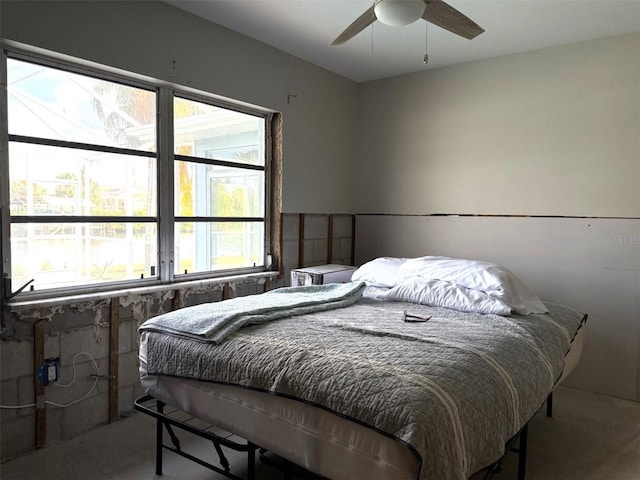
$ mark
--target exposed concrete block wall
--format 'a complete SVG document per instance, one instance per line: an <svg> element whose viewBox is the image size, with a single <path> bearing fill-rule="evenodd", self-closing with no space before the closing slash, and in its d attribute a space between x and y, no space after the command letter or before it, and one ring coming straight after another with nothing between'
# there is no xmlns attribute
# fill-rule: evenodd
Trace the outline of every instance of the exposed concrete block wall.
<svg viewBox="0 0 640 480"><path fill-rule="evenodd" d="M301 237L300 226L300 214L283 214L281 217L282 233L281 237L282 245L282 263L283 275L285 279L290 279L290 270L301 266L299 262L299 242Z"/></svg>
<svg viewBox="0 0 640 480"><path fill-rule="evenodd" d="M327 263L327 255L329 244L328 238L329 222L329 217L325 215L304 215L304 236L303 240L304 250L303 248L304 258L303 265L308 266L319 265Z"/></svg>
<svg viewBox="0 0 640 480"><path fill-rule="evenodd" d="M355 218L353 215L333 215L332 244L332 263L344 264L351 265L355 264L354 254Z"/></svg>
<svg viewBox="0 0 640 480"><path fill-rule="evenodd" d="M0 344L1 363L0 404L7 406L30 405L24 408L0 410L0 457L2 461L25 454L37 448L35 396L36 368L34 364L34 324L44 321L44 358L60 358L60 373L58 382L45 387L46 410L45 441L46 446L69 439L110 421L109 384L110 348L111 299L100 300L13 312L4 315L6 323L3 338ZM163 291L141 295L135 294L118 297L117 386L118 417L128 416L133 410L134 400L143 394L139 381L138 364L139 338L137 328L148 318L181 307L222 300L227 295L231 297L262 293L269 286L264 279L221 283L190 289ZM89 393L83 400L64 408L52 404L67 405ZM97 373L94 360L103 376L97 380L90 375ZM75 367L75 380L71 386L63 387L74 379L74 363ZM277 282L270 282L270 287L277 286Z"/></svg>
<svg viewBox="0 0 640 480"><path fill-rule="evenodd" d="M283 271L285 280L290 279L290 270L302 267L315 266L330 263L349 265L353 265L353 249L355 232L353 215L345 214L290 214L282 214Z"/></svg>
<svg viewBox="0 0 640 480"><path fill-rule="evenodd" d="M33 342L26 338L18 340L9 342L5 341L0 342L0 372L2 379L0 386L0 402L4 405L22 405L34 403ZM0 410L1 419L0 442L0 453L3 459L18 455L33 449L35 445L35 417L33 408L25 408L23 409Z"/></svg>

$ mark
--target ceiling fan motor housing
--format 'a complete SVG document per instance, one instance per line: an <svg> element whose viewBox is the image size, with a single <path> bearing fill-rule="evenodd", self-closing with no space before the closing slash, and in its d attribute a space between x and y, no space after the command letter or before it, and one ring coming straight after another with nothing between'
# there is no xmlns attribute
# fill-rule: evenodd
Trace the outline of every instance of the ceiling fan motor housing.
<svg viewBox="0 0 640 480"><path fill-rule="evenodd" d="M375 5L374 11L377 19L383 23L390 26L401 26L410 24L420 19L425 9L425 4L424 0L378 0Z"/></svg>

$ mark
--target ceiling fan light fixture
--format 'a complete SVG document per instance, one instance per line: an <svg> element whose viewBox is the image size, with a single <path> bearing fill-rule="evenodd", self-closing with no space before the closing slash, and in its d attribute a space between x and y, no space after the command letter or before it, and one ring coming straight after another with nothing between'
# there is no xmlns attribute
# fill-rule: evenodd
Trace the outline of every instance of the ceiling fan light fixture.
<svg viewBox="0 0 640 480"><path fill-rule="evenodd" d="M375 5L374 10L376 18L383 23L390 26L401 26L410 24L420 19L425 9L425 4L424 0L378 0Z"/></svg>

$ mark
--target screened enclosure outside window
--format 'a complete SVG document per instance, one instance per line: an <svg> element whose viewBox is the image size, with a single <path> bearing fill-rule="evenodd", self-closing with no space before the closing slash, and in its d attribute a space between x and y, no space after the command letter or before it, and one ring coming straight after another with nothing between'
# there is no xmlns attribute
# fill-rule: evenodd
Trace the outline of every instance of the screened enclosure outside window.
<svg viewBox="0 0 640 480"><path fill-rule="evenodd" d="M9 278L13 293L29 282L29 288L39 292L55 289L84 290L115 288L115 283L165 282L195 276L264 268L266 246L267 116L262 113L236 111L202 95L190 98L167 88L74 65L64 65L18 53L5 55L7 95L2 104L7 126L3 173L2 188L9 191L3 197L3 243L5 289ZM158 145L170 147L160 155Z"/></svg>
<svg viewBox="0 0 640 480"><path fill-rule="evenodd" d="M265 122L264 118L224 109L206 103L176 97L174 102L175 184L175 213L177 226L175 233L175 274L253 267L264 263L265 172Z"/></svg>

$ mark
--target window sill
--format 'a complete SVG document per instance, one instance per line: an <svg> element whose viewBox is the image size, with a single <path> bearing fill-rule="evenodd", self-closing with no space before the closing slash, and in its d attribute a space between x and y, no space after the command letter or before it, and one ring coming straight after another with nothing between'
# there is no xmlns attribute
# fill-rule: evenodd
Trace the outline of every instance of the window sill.
<svg viewBox="0 0 640 480"><path fill-rule="evenodd" d="M19 301L11 301L4 304L10 312L18 312L65 305L93 302L119 297L134 295L141 295L174 290L182 290L202 288L207 288L219 284L228 284L243 283L251 281L258 283L278 277L278 271L266 271L264 272L188 281L129 288L110 291L53 297Z"/></svg>

